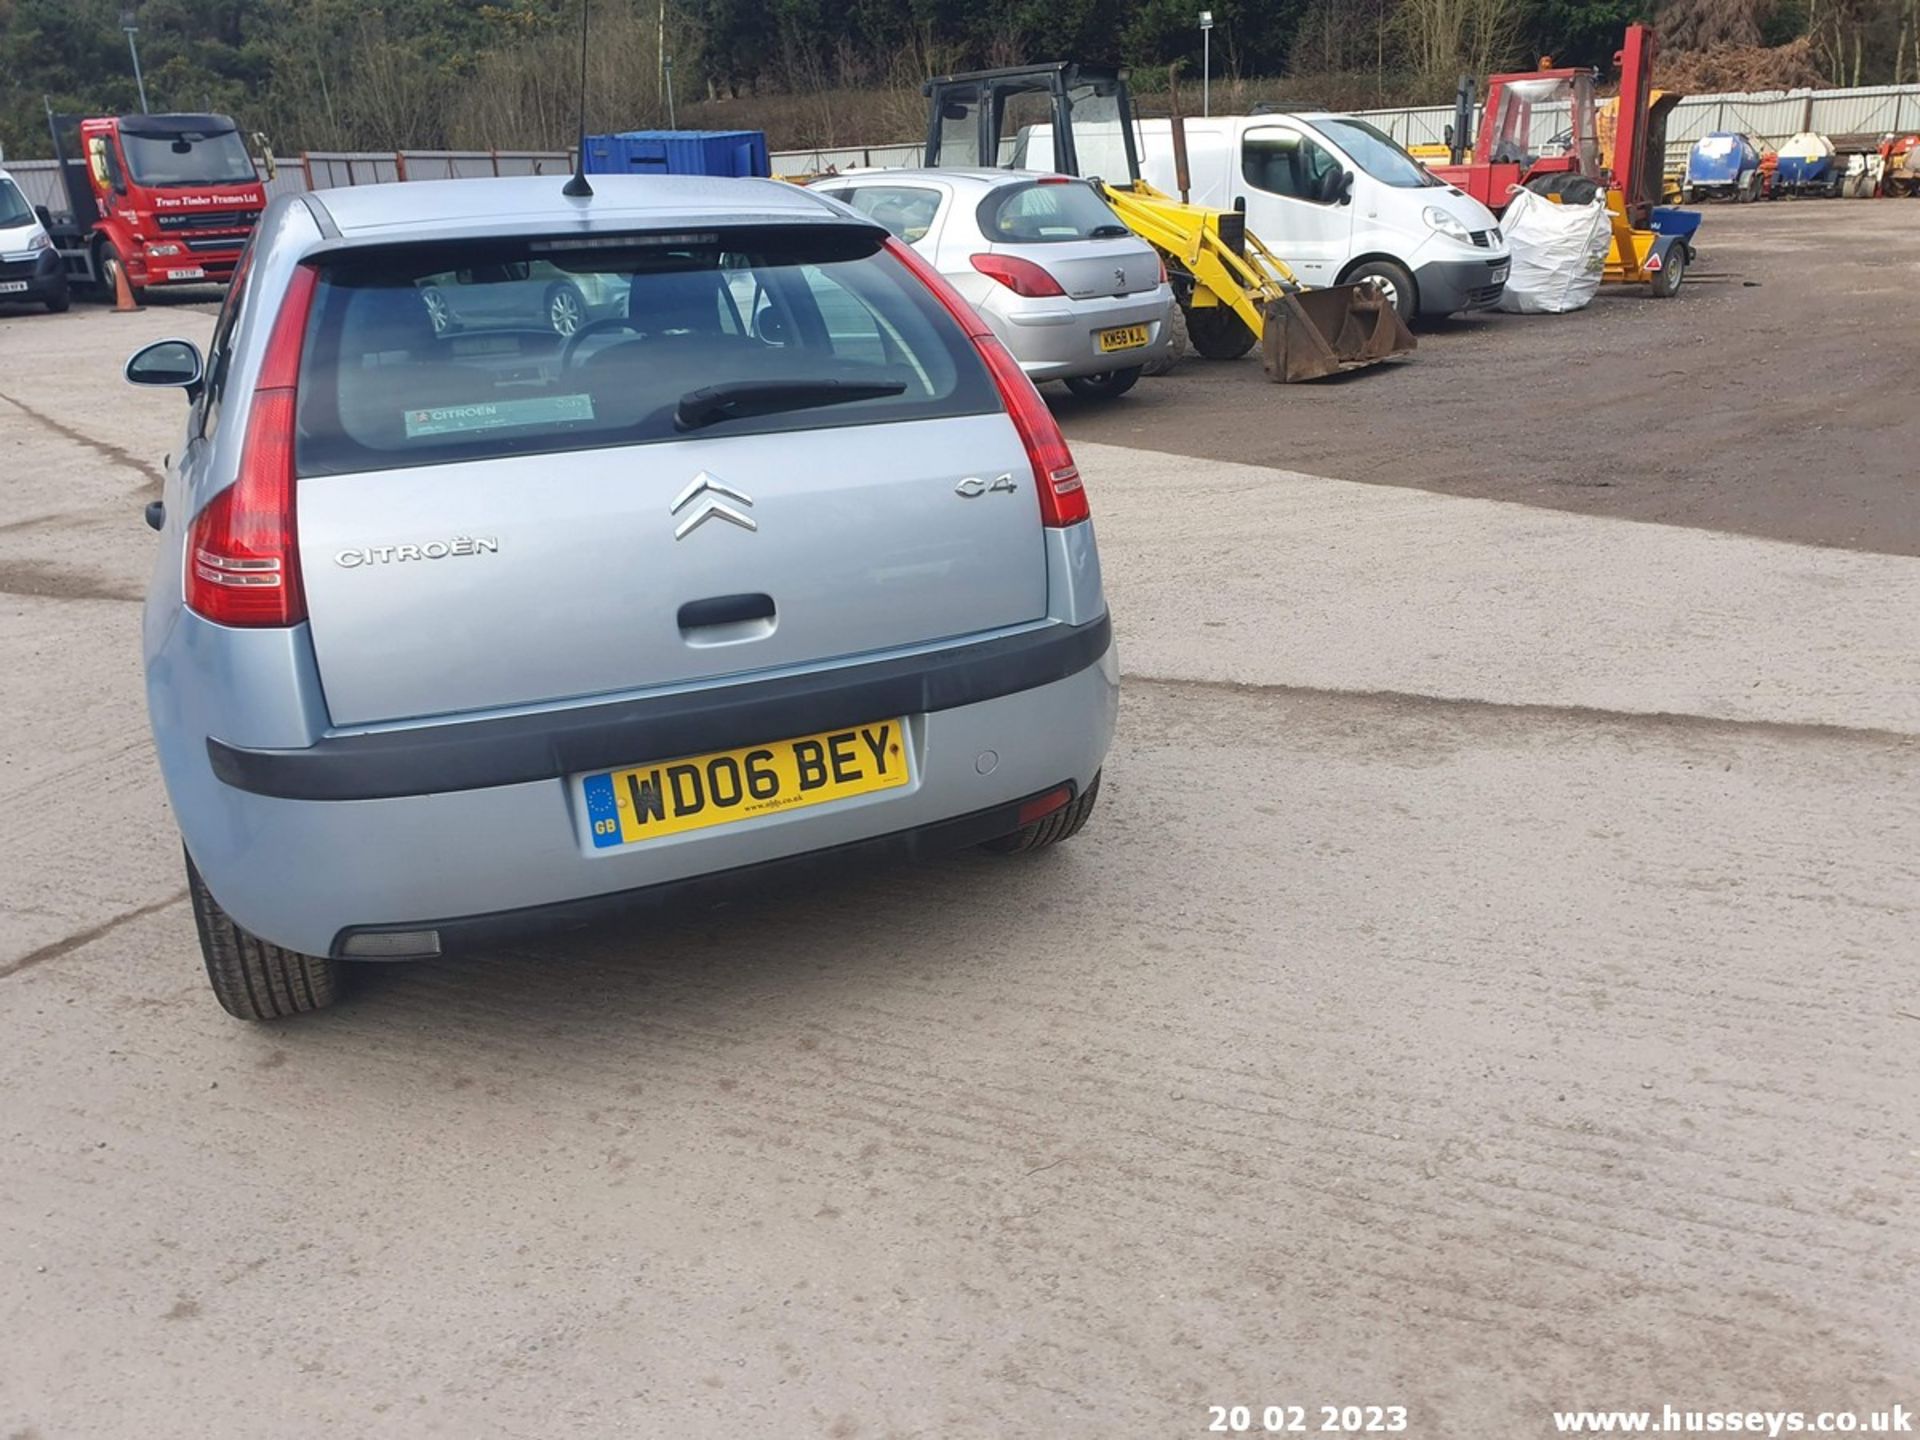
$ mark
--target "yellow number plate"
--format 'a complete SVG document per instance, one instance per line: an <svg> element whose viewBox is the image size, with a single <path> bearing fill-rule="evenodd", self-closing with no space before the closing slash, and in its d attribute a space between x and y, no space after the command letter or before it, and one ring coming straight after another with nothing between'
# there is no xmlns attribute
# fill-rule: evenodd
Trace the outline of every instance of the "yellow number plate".
<svg viewBox="0 0 1920 1440"><path fill-rule="evenodd" d="M910 779L904 720L893 719L749 747L585 776L580 782L594 847L610 848L906 785Z"/></svg>
<svg viewBox="0 0 1920 1440"><path fill-rule="evenodd" d="M1097 337L1098 349L1103 353L1146 346L1150 338L1148 328L1144 326L1129 326L1100 331Z"/></svg>

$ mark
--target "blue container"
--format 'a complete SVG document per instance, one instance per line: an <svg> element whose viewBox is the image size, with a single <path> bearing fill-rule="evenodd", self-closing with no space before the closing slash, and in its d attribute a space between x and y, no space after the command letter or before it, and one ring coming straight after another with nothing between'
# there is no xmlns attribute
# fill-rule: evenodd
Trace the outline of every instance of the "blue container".
<svg viewBox="0 0 1920 1440"><path fill-rule="evenodd" d="M635 131L586 137L586 167L587 173L668 174L731 177L766 177L771 175L769 153L763 131Z"/></svg>
<svg viewBox="0 0 1920 1440"><path fill-rule="evenodd" d="M1669 206L1655 206L1651 213L1651 229L1658 234L1677 236L1691 243L1692 236L1700 227L1703 217L1700 212Z"/></svg>

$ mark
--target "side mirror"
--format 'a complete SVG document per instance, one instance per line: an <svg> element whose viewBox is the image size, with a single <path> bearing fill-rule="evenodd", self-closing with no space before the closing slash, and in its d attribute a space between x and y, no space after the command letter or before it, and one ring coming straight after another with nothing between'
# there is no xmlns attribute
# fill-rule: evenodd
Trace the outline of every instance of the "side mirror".
<svg viewBox="0 0 1920 1440"><path fill-rule="evenodd" d="M1341 172L1337 185L1337 201L1343 206L1351 203L1355 177L1354 172L1350 170Z"/></svg>
<svg viewBox="0 0 1920 1440"><path fill-rule="evenodd" d="M1447 124L1443 130L1443 143L1451 149L1453 147L1455 138L1455 129L1453 125Z"/></svg>
<svg viewBox="0 0 1920 1440"><path fill-rule="evenodd" d="M185 389L190 401L197 399L203 389L204 363L197 345L183 339L166 339L151 344L134 353L125 365L124 376L129 383L139 386Z"/></svg>
<svg viewBox="0 0 1920 1440"><path fill-rule="evenodd" d="M53 219L49 207L45 205L35 205L34 211L36 218L44 229L51 234L53 229Z"/></svg>
<svg viewBox="0 0 1920 1440"><path fill-rule="evenodd" d="M787 338L787 325L781 313L770 306L762 310L755 318L752 327L756 338L769 345L785 345Z"/></svg>

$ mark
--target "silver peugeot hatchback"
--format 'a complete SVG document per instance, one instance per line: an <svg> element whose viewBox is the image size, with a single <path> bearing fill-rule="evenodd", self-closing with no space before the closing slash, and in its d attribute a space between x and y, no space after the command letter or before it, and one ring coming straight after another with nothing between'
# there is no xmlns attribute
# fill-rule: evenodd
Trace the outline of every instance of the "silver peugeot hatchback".
<svg viewBox="0 0 1920 1440"><path fill-rule="evenodd" d="M149 710L160 765L181 831L205 964L217 998L235 1016L266 1019L329 1004L349 962L436 956L469 939L588 917L642 897L672 902L715 876L743 886L832 856L921 855L962 846L1029 851L1072 836L1092 811L1116 713L1117 671L1086 495L1066 444L1033 386L962 298L885 229L805 190L768 181L596 176L597 195L573 199L547 178L406 183L283 197L265 211L204 356L177 339L148 346L127 362L130 381L186 389L189 437L150 516L162 539L143 624ZM420 282L450 272L513 277L538 264L623 290L625 307L564 334L514 312L436 332Z"/></svg>
<svg viewBox="0 0 1920 1440"><path fill-rule="evenodd" d="M1125 226L1091 183L1063 175L1000 170L924 169L864 171L814 181L812 186L882 224L926 259L971 303L1033 381L1061 380L1081 398L1111 399L1130 391L1147 366L1171 354L1174 296L1158 253Z"/></svg>

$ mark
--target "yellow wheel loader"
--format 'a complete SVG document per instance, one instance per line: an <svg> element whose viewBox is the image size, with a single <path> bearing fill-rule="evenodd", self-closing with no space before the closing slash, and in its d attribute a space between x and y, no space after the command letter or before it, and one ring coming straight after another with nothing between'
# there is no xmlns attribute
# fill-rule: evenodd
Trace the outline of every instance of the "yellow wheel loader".
<svg viewBox="0 0 1920 1440"><path fill-rule="evenodd" d="M1138 141L1124 69L1059 62L948 75L926 82L930 118L924 160L929 167L1047 169L1092 180L1122 222L1161 253L1183 310L1190 343L1206 359L1232 359L1260 344L1265 372L1277 383L1318 378L1409 353L1416 340L1373 281L1310 289L1246 227L1243 214L1183 203L1140 179ZM1181 128L1175 123L1176 152L1183 151Z"/></svg>

